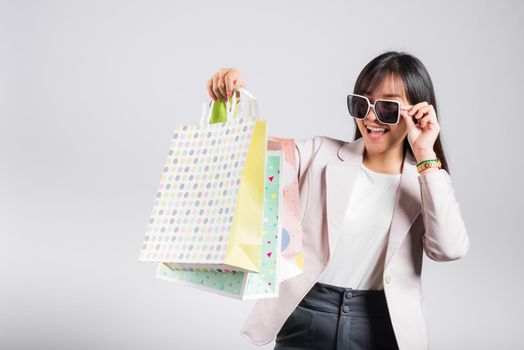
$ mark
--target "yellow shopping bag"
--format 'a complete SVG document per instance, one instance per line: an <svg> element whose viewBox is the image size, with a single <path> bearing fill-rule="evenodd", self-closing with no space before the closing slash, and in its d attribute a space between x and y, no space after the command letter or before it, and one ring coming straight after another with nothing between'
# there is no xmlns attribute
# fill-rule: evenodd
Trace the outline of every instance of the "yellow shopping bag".
<svg viewBox="0 0 524 350"><path fill-rule="evenodd" d="M241 179L237 207L234 217L233 226L228 238L228 247L224 263L233 266L242 266L247 270L258 272L260 268L260 257L263 220L264 214L264 180L266 156L267 128L267 121L257 120L253 131L250 145ZM227 103L219 99L215 101L212 107L210 122L211 124L223 122L227 122L229 109L234 110L233 114L229 113L229 119L233 115L236 119L238 115L238 106L236 98L234 93ZM230 109L229 102L232 105Z"/></svg>

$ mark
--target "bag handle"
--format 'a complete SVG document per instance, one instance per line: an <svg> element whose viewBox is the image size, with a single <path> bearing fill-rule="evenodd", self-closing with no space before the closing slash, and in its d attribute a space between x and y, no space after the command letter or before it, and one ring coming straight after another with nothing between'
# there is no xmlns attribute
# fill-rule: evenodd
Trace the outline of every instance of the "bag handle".
<svg viewBox="0 0 524 350"><path fill-rule="evenodd" d="M242 115L242 111L247 103L248 113L247 117L253 117L259 118L259 114L258 103L256 97L246 89L239 87L234 87L233 91L239 91L241 96L244 95L248 97L239 101L235 98L234 94L226 100L226 111L227 117L226 121L229 121L238 116L239 114ZM214 112L214 108L220 106L215 106L215 100L209 99L209 101L202 103L202 110L201 115L200 124L209 124L211 119L212 112Z"/></svg>
<svg viewBox="0 0 524 350"><path fill-rule="evenodd" d="M246 101L248 109L248 113L247 117L254 117L259 118L259 111L257 99L253 94L244 88L240 87L236 87L233 89L239 91L241 95L243 94L249 98L247 99L241 100L239 104L240 106L242 103L242 101ZM240 110L242 110L241 107Z"/></svg>
<svg viewBox="0 0 524 350"><path fill-rule="evenodd" d="M231 110L233 110L230 106L229 101L225 102L221 100L211 101L208 111L206 102L203 103L202 108L202 113L200 123L201 125L208 124L220 123L225 122L232 119L237 114L238 110L238 106L233 107L235 111L234 115L232 115Z"/></svg>

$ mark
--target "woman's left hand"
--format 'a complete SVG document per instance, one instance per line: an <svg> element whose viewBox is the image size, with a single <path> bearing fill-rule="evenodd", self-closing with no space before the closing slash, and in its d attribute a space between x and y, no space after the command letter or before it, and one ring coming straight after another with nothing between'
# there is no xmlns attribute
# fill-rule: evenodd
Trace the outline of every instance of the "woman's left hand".
<svg viewBox="0 0 524 350"><path fill-rule="evenodd" d="M408 141L415 155L433 153L434 149L433 147L440 130L440 126L437 119L433 106L424 101L413 105L405 106L401 107L401 115L404 119L407 125L407 133ZM415 124L412 118L414 116L417 120L419 124Z"/></svg>

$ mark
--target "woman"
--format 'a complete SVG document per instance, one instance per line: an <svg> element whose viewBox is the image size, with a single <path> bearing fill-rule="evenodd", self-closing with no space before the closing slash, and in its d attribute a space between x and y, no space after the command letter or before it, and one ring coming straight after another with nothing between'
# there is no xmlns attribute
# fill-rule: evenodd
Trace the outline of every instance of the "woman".
<svg viewBox="0 0 524 350"><path fill-rule="evenodd" d="M299 179L303 229L304 273L281 283L279 298L257 300L240 333L254 344L261 345L276 341L275 349L429 349L429 341L426 329L421 278L423 252L434 261L451 261L463 257L469 249L469 239L454 193L439 135L440 129L433 86L428 72L418 59L406 53L386 52L369 62L358 76L353 93L347 97L348 110L356 125L355 141L347 142L323 136L296 141L297 175ZM213 99L230 97L234 86L246 86L236 69L223 69L208 81L208 92Z"/></svg>

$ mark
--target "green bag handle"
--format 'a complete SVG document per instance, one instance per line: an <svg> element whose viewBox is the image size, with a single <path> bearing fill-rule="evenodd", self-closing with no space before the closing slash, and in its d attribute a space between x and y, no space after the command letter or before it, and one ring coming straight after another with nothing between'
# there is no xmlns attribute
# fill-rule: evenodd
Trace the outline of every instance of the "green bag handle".
<svg viewBox="0 0 524 350"><path fill-rule="evenodd" d="M228 118L228 109L227 105L225 101L220 99L214 101L211 112L209 123L210 124L226 122ZM238 108L239 104L235 102L233 116L235 119L238 115ZM233 95L229 98L232 102Z"/></svg>
<svg viewBox="0 0 524 350"><path fill-rule="evenodd" d="M241 99L234 98L233 96L229 97L227 101L219 100L211 100L202 104L202 112L200 122L201 125L220 123L226 122L230 119L234 119L240 116L240 114L244 114L244 109L246 109L246 117L254 117L259 118L259 112L257 100L255 96L244 88L239 87L235 87L233 91L238 92L245 97Z"/></svg>

